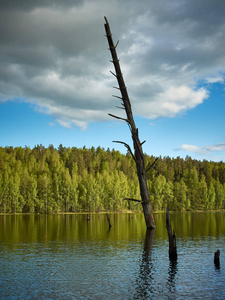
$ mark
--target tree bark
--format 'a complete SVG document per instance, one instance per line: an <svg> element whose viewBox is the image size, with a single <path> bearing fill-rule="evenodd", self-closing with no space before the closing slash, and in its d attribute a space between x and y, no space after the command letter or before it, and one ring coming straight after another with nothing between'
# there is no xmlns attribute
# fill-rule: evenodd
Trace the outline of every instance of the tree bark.
<svg viewBox="0 0 225 300"><path fill-rule="evenodd" d="M172 230L170 220L169 208L167 206L166 217L166 226L168 234L169 242L169 259L173 261L177 259L177 255L176 238L174 230L172 233Z"/></svg>
<svg viewBox="0 0 225 300"><path fill-rule="evenodd" d="M220 250L218 249L214 254L214 261L215 267L219 269L220 267Z"/></svg>
<svg viewBox="0 0 225 300"><path fill-rule="evenodd" d="M133 117L131 106L127 91L121 70L118 57L117 56L116 49L118 42L115 47L113 41L112 36L107 18L105 16L105 29L110 51L116 74L112 73L117 79L119 87L121 93L121 97L116 97L122 99L122 105L126 113L127 119L123 119L119 117L112 115L110 116L126 121L130 129L132 137L134 149L134 155L129 146L123 142L119 142L126 146L129 152L130 152L136 163L137 173L139 181L140 191L142 202L143 211L147 228L154 229L155 225L147 186L144 156L142 149L142 144L139 139L138 130L136 127Z"/></svg>

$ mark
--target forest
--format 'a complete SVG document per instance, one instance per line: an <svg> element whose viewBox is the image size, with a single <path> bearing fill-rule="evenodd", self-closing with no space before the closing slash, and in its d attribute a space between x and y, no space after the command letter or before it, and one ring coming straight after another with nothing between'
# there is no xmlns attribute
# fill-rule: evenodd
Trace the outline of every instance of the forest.
<svg viewBox="0 0 225 300"><path fill-rule="evenodd" d="M52 144L48 148L38 144L32 149L28 147L0 147L0 213L48 213L71 212L113 212L130 211L139 212L143 208L135 202L126 200L126 198L140 199L139 186L135 163L130 153L122 154L119 151L101 148L67 148L60 145L56 150ZM188 156L184 159L180 158L160 157L147 174L147 182L153 211L165 211L168 205L171 210L177 211L198 210L223 210L225 203L225 162L202 161L194 160ZM153 163L156 158L145 154L146 166Z"/></svg>

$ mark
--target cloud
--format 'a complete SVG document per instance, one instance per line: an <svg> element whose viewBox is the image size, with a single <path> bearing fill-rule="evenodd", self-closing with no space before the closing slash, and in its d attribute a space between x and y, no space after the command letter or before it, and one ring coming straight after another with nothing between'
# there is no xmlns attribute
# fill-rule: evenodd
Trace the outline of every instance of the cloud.
<svg viewBox="0 0 225 300"><path fill-rule="evenodd" d="M219 143L219 144L204 146L201 147L199 146L184 144L178 149L175 150L182 150L187 152L191 152L199 155L213 153L211 152L216 152L225 151L225 143Z"/></svg>
<svg viewBox="0 0 225 300"><path fill-rule="evenodd" d="M184 112L195 107L203 102L208 96L208 92L203 88L197 90L193 90L187 86L178 86L180 87L171 86L156 95L147 101L140 102L136 105L135 110L138 114L145 116L143 117L154 119L160 116L167 117L173 117L180 113Z"/></svg>
<svg viewBox="0 0 225 300"><path fill-rule="evenodd" d="M60 125L68 127L75 126L85 129L89 122L109 120L107 112L116 113L115 108L117 104L111 96L114 92L111 87L116 85L115 78L110 75L109 70L113 70L113 65L109 64L110 53L107 49L107 41L104 35L103 16L107 15L115 41L120 40L117 50L125 80L133 106L134 114L152 119L159 117L172 117L191 109L204 102L209 95L208 89L199 87L199 82L204 80L209 83L223 82L223 76L225 69L225 22L224 18L225 2L218 0L213 1L208 0L190 1L183 0L165 1L167 0L139 1L113 0L109 2L101 0L74 1L70 0L65 1L53 0L22 1L8 0L0 3L0 37L1 41L0 50L0 101L19 98L39 106L39 110L44 113L51 114Z"/></svg>
<svg viewBox="0 0 225 300"><path fill-rule="evenodd" d="M216 83L224 83L224 79L223 76L218 76L220 77L212 77L206 78L206 82L209 83L213 83L211 84Z"/></svg>

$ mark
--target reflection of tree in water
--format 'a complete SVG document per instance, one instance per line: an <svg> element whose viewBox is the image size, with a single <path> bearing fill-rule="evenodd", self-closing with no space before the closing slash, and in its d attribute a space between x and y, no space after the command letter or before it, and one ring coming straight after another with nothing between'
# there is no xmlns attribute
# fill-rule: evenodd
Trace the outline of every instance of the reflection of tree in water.
<svg viewBox="0 0 225 300"><path fill-rule="evenodd" d="M140 266L140 272L138 277L136 281L137 281L137 288L135 296L134 294L134 299L151 299L151 296L153 292L154 288L152 285L154 267L151 258L151 251L153 243L154 238L155 230L147 230L146 233L145 243Z"/></svg>
<svg viewBox="0 0 225 300"><path fill-rule="evenodd" d="M177 272L177 260L170 260L168 271L168 282L167 280L168 294L172 297L170 298L169 296L169 299L173 299L174 293L176 292L175 285L175 276Z"/></svg>
<svg viewBox="0 0 225 300"><path fill-rule="evenodd" d="M146 230L146 236L141 260L139 273L136 282L137 286L135 296L134 294L134 299L157 299L161 297L164 299L173 299L176 295L175 276L177 272L177 260L169 260L168 275L167 280L161 290L157 284L157 278L154 277L159 274L152 260L152 249L155 232L155 230Z"/></svg>

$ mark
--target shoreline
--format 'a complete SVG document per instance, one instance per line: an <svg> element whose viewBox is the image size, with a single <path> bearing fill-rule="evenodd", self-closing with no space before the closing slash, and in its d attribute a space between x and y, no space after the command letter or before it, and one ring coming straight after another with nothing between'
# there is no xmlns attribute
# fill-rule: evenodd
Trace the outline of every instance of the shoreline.
<svg viewBox="0 0 225 300"><path fill-rule="evenodd" d="M114 214L142 214L143 212L123 211L111 212L113 211L103 211L101 212L64 212L44 213L0 213L0 216L27 215L95 215ZM171 209L170 213L181 213L179 214L188 213L225 213L225 210L185 210L178 212L180 211L172 211ZM166 211L154 211L153 214L161 214L166 213Z"/></svg>

